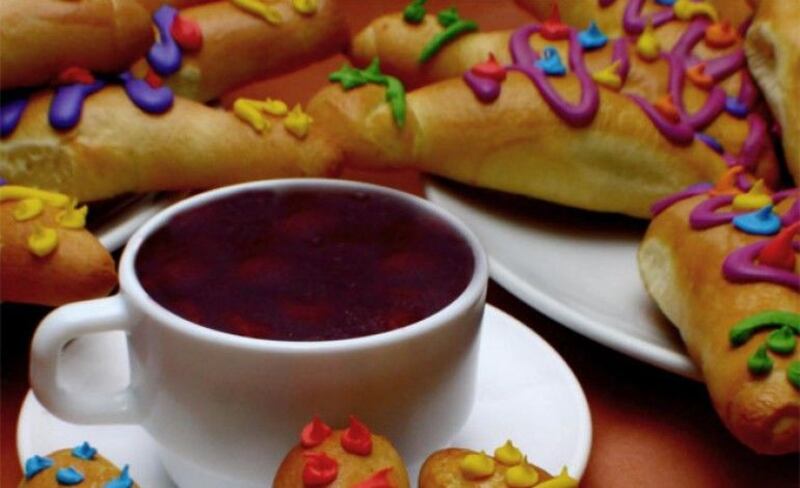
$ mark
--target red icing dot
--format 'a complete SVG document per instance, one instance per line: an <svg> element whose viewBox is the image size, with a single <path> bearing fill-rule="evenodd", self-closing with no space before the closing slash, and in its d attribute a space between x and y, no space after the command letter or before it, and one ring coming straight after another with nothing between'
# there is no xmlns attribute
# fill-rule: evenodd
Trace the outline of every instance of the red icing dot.
<svg viewBox="0 0 800 488"><path fill-rule="evenodd" d="M180 15L176 15L170 29L170 33L179 46L184 50L191 51L197 51L202 47L203 37L198 23L192 20L186 18Z"/></svg>
<svg viewBox="0 0 800 488"><path fill-rule="evenodd" d="M341 439L341 444L344 450L352 454L363 456L368 456L372 450L372 437L368 428L354 416L350 416L350 425L343 433Z"/></svg>
<svg viewBox="0 0 800 488"><path fill-rule="evenodd" d="M709 75L705 73L706 63L699 63L686 69L686 75L695 85L703 89L708 89L713 86L714 82L713 78Z"/></svg>
<svg viewBox="0 0 800 488"><path fill-rule="evenodd" d="M300 439L301 446L304 448L309 448L314 447L320 444L331 434L332 430L331 428L319 419L319 417L315 416L312 421L305 425L301 432Z"/></svg>
<svg viewBox="0 0 800 488"><path fill-rule="evenodd" d="M800 232L800 221L785 228L764 247L760 252L758 256L759 264L788 270L793 270L796 262L796 256L792 245L793 237Z"/></svg>
<svg viewBox="0 0 800 488"><path fill-rule="evenodd" d="M302 472L302 479L305 486L324 486L334 481L338 474L338 464L336 460L321 452L310 452L304 454L306 460Z"/></svg>
<svg viewBox="0 0 800 488"><path fill-rule="evenodd" d="M506 77L506 70L497 62L493 53L490 53L487 60L472 67L471 71L478 76L493 79L499 82L504 80Z"/></svg>
<svg viewBox="0 0 800 488"><path fill-rule="evenodd" d="M148 85L154 88L160 88L163 84L163 79L156 73L150 68L147 72L144 79Z"/></svg>
<svg viewBox="0 0 800 488"><path fill-rule="evenodd" d="M568 39L570 31L568 26L561 22L558 4L553 2L550 16L541 26L540 34L547 40L559 40Z"/></svg>
<svg viewBox="0 0 800 488"><path fill-rule="evenodd" d="M60 85L77 84L91 84L95 82L95 78L90 71L84 68L74 66L62 70L57 77L56 84Z"/></svg>
<svg viewBox="0 0 800 488"><path fill-rule="evenodd" d="M353 486L353 488L395 488L395 486L388 477L389 474L393 468L389 467L380 470L376 472L368 478Z"/></svg>
<svg viewBox="0 0 800 488"><path fill-rule="evenodd" d="M723 49L732 46L738 39L738 34L735 28L731 25L729 21L722 21L709 25L705 32L705 42L710 46L717 49Z"/></svg>

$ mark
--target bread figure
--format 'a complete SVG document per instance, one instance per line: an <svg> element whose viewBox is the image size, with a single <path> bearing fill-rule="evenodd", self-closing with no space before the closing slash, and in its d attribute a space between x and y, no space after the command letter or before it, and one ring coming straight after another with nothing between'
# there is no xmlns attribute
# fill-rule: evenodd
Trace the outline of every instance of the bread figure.
<svg viewBox="0 0 800 488"><path fill-rule="evenodd" d="M647 290L664 313L679 330L690 355L702 372L716 410L729 430L742 442L757 452L767 454L797 452L800 447L800 350L795 346L800 330L800 264L797 258L800 247L800 189L769 193L759 181L745 191L733 183L736 175L728 175L715 186L704 184L694 186L653 206L655 215L638 252L639 269Z"/></svg>
<svg viewBox="0 0 800 488"><path fill-rule="evenodd" d="M98 454L97 449L86 442L72 449L63 449L44 456L36 455L26 460L24 464L24 477L18 488L58 488L66 486L76 486L82 488L139 488L130 475L130 471L127 465L121 470L107 459Z"/></svg>

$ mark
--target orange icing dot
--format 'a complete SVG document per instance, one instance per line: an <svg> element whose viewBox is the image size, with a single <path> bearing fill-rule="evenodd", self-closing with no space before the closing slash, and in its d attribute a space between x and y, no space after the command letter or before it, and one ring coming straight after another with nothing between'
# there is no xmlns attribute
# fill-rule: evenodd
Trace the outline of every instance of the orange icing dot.
<svg viewBox="0 0 800 488"><path fill-rule="evenodd" d="M304 454L306 460L302 472L302 478L304 485L309 487L326 485L334 481L338 475L338 464L336 460L321 452L309 452Z"/></svg>
<svg viewBox="0 0 800 488"><path fill-rule="evenodd" d="M741 193L736 184L736 180L738 175L743 172L743 167L739 166L734 166L728 170L719 178L714 187L709 192L709 196L732 195L737 195Z"/></svg>
<svg viewBox="0 0 800 488"><path fill-rule="evenodd" d="M302 430L300 436L300 443L303 448L309 448L314 447L320 444L331 434L332 430L330 427L320 420L318 416L315 416L312 421L305 425Z"/></svg>
<svg viewBox="0 0 800 488"><path fill-rule="evenodd" d="M678 109L674 103L672 96L670 94L666 94L658 99L654 104L654 106L658 112L672 123L677 123L680 119L680 114Z"/></svg>
<svg viewBox="0 0 800 488"><path fill-rule="evenodd" d="M705 73L706 63L699 63L686 69L686 74L692 83L703 89L708 89L712 87L714 83L713 77Z"/></svg>
<svg viewBox="0 0 800 488"><path fill-rule="evenodd" d="M760 264L788 270L790 271L794 269L796 262L796 256L792 244L794 236L800 233L800 220L782 230L777 236L770 240L764 248L760 252L758 256L758 260Z"/></svg>
<svg viewBox="0 0 800 488"><path fill-rule="evenodd" d="M705 32L705 43L711 47L718 49L723 49L731 46L737 42L738 38L738 34L735 28L731 25L729 21L723 21L721 22L716 22L708 26Z"/></svg>
<svg viewBox="0 0 800 488"><path fill-rule="evenodd" d="M353 486L353 488L395 488L395 486L388 477L393 467L387 467L376 472L368 478Z"/></svg>
<svg viewBox="0 0 800 488"><path fill-rule="evenodd" d="M350 415L350 426L344 431L341 437L341 444L344 450L352 454L363 456L368 456L372 450L372 435L368 428L354 416Z"/></svg>

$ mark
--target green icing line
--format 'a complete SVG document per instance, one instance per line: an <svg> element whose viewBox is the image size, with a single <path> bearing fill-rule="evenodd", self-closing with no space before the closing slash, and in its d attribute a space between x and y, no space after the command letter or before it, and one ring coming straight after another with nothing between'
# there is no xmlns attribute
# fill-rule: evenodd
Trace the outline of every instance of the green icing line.
<svg viewBox="0 0 800 488"><path fill-rule="evenodd" d="M795 388L800 389L800 361L793 361L789 363L786 373L787 378L789 381Z"/></svg>
<svg viewBox="0 0 800 488"><path fill-rule="evenodd" d="M766 343L769 350L779 354L788 354L794 351L796 346L796 340L794 330L787 326L783 326L779 329L774 331L768 335Z"/></svg>
<svg viewBox="0 0 800 488"><path fill-rule="evenodd" d="M439 22L445 29L434 36L423 49L419 58L419 63L425 63L438 53L443 46L464 34L478 29L477 23L471 20L462 20L454 7L439 12L437 16Z"/></svg>
<svg viewBox="0 0 800 488"><path fill-rule="evenodd" d="M423 7L427 0L413 0L409 5L405 7L403 14L404 21L408 23L415 24L421 23L424 18L426 14L426 9Z"/></svg>
<svg viewBox="0 0 800 488"><path fill-rule="evenodd" d="M761 345L756 351L747 361L748 368L750 372L756 375L763 375L768 373L772 370L773 364L773 360L768 355L766 345Z"/></svg>
<svg viewBox="0 0 800 488"><path fill-rule="evenodd" d="M386 96L385 98L391 109L394 120L397 126L401 128L404 126L406 115L406 108L405 89L401 81L394 77L383 74L380 70L379 60L376 56L367 68L362 70L353 67L345 63L339 70L330 74L329 81L340 83L346 91L358 87L368 84L374 84L386 87Z"/></svg>
<svg viewBox="0 0 800 488"><path fill-rule="evenodd" d="M792 331L794 335L800 335L800 314L781 311L767 311L753 315L742 320L733 327L730 332L730 341L735 347L745 343L757 332L763 329L778 327L787 327Z"/></svg>

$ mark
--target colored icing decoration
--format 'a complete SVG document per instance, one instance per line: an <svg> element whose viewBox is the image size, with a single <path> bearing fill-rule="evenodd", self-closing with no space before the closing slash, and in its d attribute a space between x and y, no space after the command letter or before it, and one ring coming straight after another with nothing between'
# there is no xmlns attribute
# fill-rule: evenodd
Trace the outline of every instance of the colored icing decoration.
<svg viewBox="0 0 800 488"><path fill-rule="evenodd" d="M266 98L260 105L260 109L267 113L277 116L285 116L288 112L288 107L286 103L280 100L270 98Z"/></svg>
<svg viewBox="0 0 800 488"><path fill-rule="evenodd" d="M61 86L57 88L51 102L49 112L49 120L52 127L58 130L67 130L73 128L80 120L85 99L92 94L100 90L105 85L100 80L91 84L77 84Z"/></svg>
<svg viewBox="0 0 800 488"><path fill-rule="evenodd" d="M424 18L426 14L426 10L424 6L427 0L413 0L409 5L405 7L403 14L404 22L412 24L417 24L421 23Z"/></svg>
<svg viewBox="0 0 800 488"><path fill-rule="evenodd" d="M91 84L96 81L92 73L84 68L73 66L63 70L57 75L55 83L58 85L81 84Z"/></svg>
<svg viewBox="0 0 800 488"><path fill-rule="evenodd" d="M636 45L637 54L644 60L649 62L657 59L660 57L661 49L660 43L654 32L653 28L651 24L647 24L643 32L637 40Z"/></svg>
<svg viewBox="0 0 800 488"><path fill-rule="evenodd" d="M351 66L344 64L341 69L329 75L329 80L333 82L340 83L345 91L362 86L369 83L374 84L386 86L386 101L391 106L392 115L396 125L401 128L404 126L406 114L405 88L400 80L394 77L383 74L380 70L379 59L376 57L366 69L360 70Z"/></svg>
<svg viewBox="0 0 800 488"><path fill-rule="evenodd" d="M69 466L71 467L62 468L57 471L56 475L56 479L59 484L71 486L72 485L76 485L84 481L84 475L73 467Z"/></svg>
<svg viewBox="0 0 800 488"><path fill-rule="evenodd" d="M617 73L621 63L618 59L607 67L592 74L592 79L599 84L618 91L622 85L622 77Z"/></svg>
<svg viewBox="0 0 800 488"><path fill-rule="evenodd" d="M119 77L123 80L126 93L131 101L139 108L148 113L158 114L163 113L170 109L174 102L174 93L167 86L154 87L144 80L134 78L130 73L125 73Z"/></svg>
<svg viewBox="0 0 800 488"><path fill-rule="evenodd" d="M706 63L702 62L686 69L687 78L694 84L700 88L705 89L709 89L714 85L714 80L710 75L706 73Z"/></svg>
<svg viewBox="0 0 800 488"><path fill-rule="evenodd" d="M285 118L283 124L287 131L288 131L297 138L302 139L307 136L310 126L313 121L312 117L305 113L300 105L301 104L296 104L290 113L288 113Z"/></svg>
<svg viewBox="0 0 800 488"><path fill-rule="evenodd" d="M10 200L19 200L29 198L36 198L41 200L50 205L60 208L65 208L70 202L70 198L66 195L59 193L36 189L28 187L13 185L4 185L0 187L0 202Z"/></svg>
<svg viewBox="0 0 800 488"><path fill-rule="evenodd" d="M770 266L764 262L756 263L757 258L768 243L761 241L738 249L727 256L723 263L723 275L729 282L736 283L769 282L788 287L793 290L800 290L800 277L791 270L786 270ZM800 244L795 249L800 251Z"/></svg>
<svg viewBox="0 0 800 488"><path fill-rule="evenodd" d="M658 11L646 16L641 15L645 0L629 0L625 8L623 16L623 27L626 33L630 35L637 35L643 32L648 23L651 23L654 27L658 27L675 19L675 15L672 9Z"/></svg>
<svg viewBox="0 0 800 488"><path fill-rule="evenodd" d="M234 5L247 12L260 17L270 24L275 25L279 25L284 21L279 11L272 6L264 3L259 0L230 0Z"/></svg>
<svg viewBox="0 0 800 488"><path fill-rule="evenodd" d="M125 465L122 470L120 474L117 478L111 480L104 485L103 488L132 488L133 484L133 481L129 474L129 466Z"/></svg>
<svg viewBox="0 0 800 488"><path fill-rule="evenodd" d="M715 22L707 27L705 33L705 43L709 46L718 49L724 49L730 47L736 43L738 39L738 34L735 28L731 25L729 21L723 21L721 22Z"/></svg>
<svg viewBox="0 0 800 488"><path fill-rule="evenodd" d="M669 6L673 6L676 0L656 0L656 3L660 4L658 5Z"/></svg>
<svg viewBox="0 0 800 488"><path fill-rule="evenodd" d="M672 123L676 123L680 121L680 113L674 102L671 94L666 94L658 99L653 105L656 110L666 119Z"/></svg>
<svg viewBox="0 0 800 488"><path fill-rule="evenodd" d="M393 467L387 467L376 472L368 478L353 486L353 488L396 488L388 477Z"/></svg>
<svg viewBox="0 0 800 488"><path fill-rule="evenodd" d="M164 83L162 78L150 67L145 75L144 80L150 87L154 88L158 88L162 87Z"/></svg>
<svg viewBox="0 0 800 488"><path fill-rule="evenodd" d="M256 131L260 133L271 127L271 123L264 117L258 104L261 103L257 100L238 98L233 105L233 111L235 115L252 126Z"/></svg>
<svg viewBox="0 0 800 488"><path fill-rule="evenodd" d="M749 113L749 109L746 104L740 101L735 97L731 96L726 96L725 107L726 112L735 117L740 118L744 118Z"/></svg>
<svg viewBox="0 0 800 488"><path fill-rule="evenodd" d="M733 201L733 209L737 211L750 210L756 210L772 204L772 198L766 192L763 180L759 178L748 191L747 193L736 195Z"/></svg>
<svg viewBox="0 0 800 488"><path fill-rule="evenodd" d="M800 389L800 361L795 360L789 363L786 373L788 381L792 384L795 388Z"/></svg>
<svg viewBox="0 0 800 488"><path fill-rule="evenodd" d="M203 40L202 32L198 23L179 14L175 16L170 28L170 34L175 41L182 50L191 51L197 51L201 49Z"/></svg>
<svg viewBox="0 0 800 488"><path fill-rule="evenodd" d="M578 33L578 40L583 48L587 50L592 50L600 48L606 45L608 38L600 29L594 21L591 21L587 29Z"/></svg>
<svg viewBox="0 0 800 488"><path fill-rule="evenodd" d="M744 168L740 166L733 166L724 173L720 177L713 188L709 191L709 195L713 196L730 195L738 195L740 192L736 184L738 175L744 171Z"/></svg>
<svg viewBox="0 0 800 488"><path fill-rule="evenodd" d="M341 445L344 450L352 454L363 456L367 456L371 454L372 450L372 436L368 428L354 416L350 416L350 422L349 426L343 433L341 437Z"/></svg>
<svg viewBox="0 0 800 488"><path fill-rule="evenodd" d="M79 229L85 227L87 212L88 214L88 208L86 205L76 208L76 203L74 200L68 208L60 212L56 216L56 220L61 227L71 229Z"/></svg>
<svg viewBox="0 0 800 488"><path fill-rule="evenodd" d="M318 6L317 0L292 0L292 5L295 10L300 13L304 15L311 15L317 12Z"/></svg>
<svg viewBox="0 0 800 488"><path fill-rule="evenodd" d="M667 197L654 203L651 207L651 213L654 217L658 215L666 209L678 202L692 197L706 193L713 187L710 183L697 183L676 194Z"/></svg>
<svg viewBox="0 0 800 488"><path fill-rule="evenodd" d="M575 479L569 476L566 466L562 468L562 469L559 475L549 480L544 481L536 486L536 488L578 488L578 481Z"/></svg>
<svg viewBox="0 0 800 488"><path fill-rule="evenodd" d="M36 225L34 232L28 237L27 244L30 251L36 256L41 257L48 255L55 249L58 243L58 236L56 230L51 228Z"/></svg>
<svg viewBox="0 0 800 488"><path fill-rule="evenodd" d="M724 153L724 149L720 142L715 138L707 134L701 133L697 133L695 137L717 153L722 154Z"/></svg>
<svg viewBox="0 0 800 488"><path fill-rule="evenodd" d="M4 100L0 100L0 137L5 137L13 133L17 126L28 103L27 97L20 95L3 94Z"/></svg>
<svg viewBox="0 0 800 488"><path fill-rule="evenodd" d="M557 2L553 2L549 18L542 24L540 33L542 37L548 40L562 40L567 39L570 35L570 28L566 24L562 23Z"/></svg>
<svg viewBox="0 0 800 488"><path fill-rule="evenodd" d="M787 212L785 212L781 219L784 226L790 226L796 222L800 221L800 197L798 197Z"/></svg>
<svg viewBox="0 0 800 488"><path fill-rule="evenodd" d="M178 71L182 62L182 54L180 48L171 33L171 28L177 15L177 11L174 7L167 5L163 5L153 13L152 19L158 33L156 41L151 47L146 56L149 65L161 76L168 76Z"/></svg>
<svg viewBox="0 0 800 488"><path fill-rule="evenodd" d="M309 452L304 454L305 458L305 462L302 473L302 479L305 486L320 486L328 484L334 481L338 475L338 464L336 460L321 452Z"/></svg>
<svg viewBox="0 0 800 488"><path fill-rule="evenodd" d="M774 361L768 356L766 345L761 345L748 359L747 363L748 369L753 375L763 375L768 373L773 369Z"/></svg>
<svg viewBox="0 0 800 488"><path fill-rule="evenodd" d="M300 437L300 443L303 448L309 448L314 447L320 444L331 434L332 430L328 425L321 421L319 417L315 416L310 423L303 427Z"/></svg>
<svg viewBox="0 0 800 488"><path fill-rule="evenodd" d="M737 346L744 344L755 334L763 330L774 328L789 328L796 334L800 334L800 314L782 311L764 311L748 317L737 323L731 330L729 336L732 345Z"/></svg>
<svg viewBox="0 0 800 488"><path fill-rule="evenodd" d="M54 462L49 458L37 455L34 455L26 460L24 467L24 473L25 479L30 479L42 471L54 465Z"/></svg>
<svg viewBox="0 0 800 488"><path fill-rule="evenodd" d="M471 20L461 20L455 8L442 10L437 17L444 30L436 34L423 48L420 54L419 62L424 63L428 61L433 57L448 43L467 33L478 30L478 24Z"/></svg>
<svg viewBox="0 0 800 488"><path fill-rule="evenodd" d="M475 65L471 68L471 72L477 76L491 79L500 82L504 81L507 75L506 70L497 61L493 53L489 53L488 59L481 63Z"/></svg>
<svg viewBox="0 0 800 488"><path fill-rule="evenodd" d="M83 443L76 447L71 451L71 455L74 457L85 460L93 460L97 453L97 449L91 446L88 442L84 441Z"/></svg>
<svg viewBox="0 0 800 488"><path fill-rule="evenodd" d="M497 99L501 92L501 83L493 79L476 75L473 71L466 71L463 76L464 80L479 100L484 103L490 103Z"/></svg>
<svg viewBox="0 0 800 488"><path fill-rule="evenodd" d="M32 219L40 215L44 208L44 202L38 198L26 198L19 201L14 207L12 214L13 220L20 222Z"/></svg>
<svg viewBox="0 0 800 488"><path fill-rule="evenodd" d="M543 58L536 61L534 64L548 75L553 76L561 76L565 75L567 71L556 48L549 46L544 48L543 53Z"/></svg>
<svg viewBox="0 0 800 488"><path fill-rule="evenodd" d="M707 16L712 20L716 21L718 17L716 10L712 5L704 1L698 2L691 0L677 0L673 7L674 12L676 17L681 20L690 20L698 16Z"/></svg>
<svg viewBox="0 0 800 488"><path fill-rule="evenodd" d="M796 261L796 256L793 244L793 238L800 230L800 222L795 222L783 230L774 238L766 243L757 255L759 263L763 265L790 271L794 269Z"/></svg>
<svg viewBox="0 0 800 488"><path fill-rule="evenodd" d="M779 216L773 212L773 205L771 204L760 209L750 213L739 215L733 218L733 225L738 229L748 234L755 235L772 235L778 232L782 225Z"/></svg>
<svg viewBox="0 0 800 488"><path fill-rule="evenodd" d="M494 453L494 456L497 461L508 466L518 465L522 460L522 454L520 450L514 446L510 440L507 440L503 446L497 448Z"/></svg>
<svg viewBox="0 0 800 488"><path fill-rule="evenodd" d="M505 474L505 481L508 486L512 488L528 488L534 486L539 480L539 475L536 469L528 463L527 458L520 464L512 467L507 470Z"/></svg>
<svg viewBox="0 0 800 488"><path fill-rule="evenodd" d="M788 326L784 326L772 332L768 335L766 343L768 349L773 352L779 354L788 354L794 352L797 342L795 336L797 333L794 329Z"/></svg>
<svg viewBox="0 0 800 488"><path fill-rule="evenodd" d="M463 459L460 462L459 466L463 476L468 479L475 480L491 476L495 471L495 461L484 452L479 453L472 453L465 455Z"/></svg>

